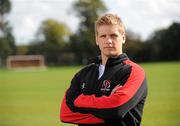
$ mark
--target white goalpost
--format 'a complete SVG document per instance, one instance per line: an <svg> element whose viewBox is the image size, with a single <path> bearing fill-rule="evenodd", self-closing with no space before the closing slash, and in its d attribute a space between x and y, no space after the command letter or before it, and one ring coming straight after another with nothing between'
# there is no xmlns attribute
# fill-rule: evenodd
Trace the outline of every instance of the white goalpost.
<svg viewBox="0 0 180 126"><path fill-rule="evenodd" d="M26 69L26 68L30 69L33 68L31 69L38 68L46 68L44 56L40 55L16 55L12 56L8 56L6 63L7 68L10 69Z"/></svg>

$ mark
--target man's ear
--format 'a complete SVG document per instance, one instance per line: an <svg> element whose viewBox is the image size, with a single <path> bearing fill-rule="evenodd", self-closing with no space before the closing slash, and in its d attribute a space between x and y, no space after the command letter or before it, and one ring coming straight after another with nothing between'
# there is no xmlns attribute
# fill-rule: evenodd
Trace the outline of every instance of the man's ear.
<svg viewBox="0 0 180 126"><path fill-rule="evenodd" d="M126 40L126 36L124 32L122 33L123 41L122 43L124 44Z"/></svg>
<svg viewBox="0 0 180 126"><path fill-rule="evenodd" d="M96 40L96 45L99 46L97 35L95 36Z"/></svg>

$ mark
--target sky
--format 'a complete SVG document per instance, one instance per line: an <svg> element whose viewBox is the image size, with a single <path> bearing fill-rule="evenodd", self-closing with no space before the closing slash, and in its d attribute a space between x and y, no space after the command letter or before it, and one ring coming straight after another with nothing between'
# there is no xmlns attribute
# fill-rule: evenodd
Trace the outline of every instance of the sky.
<svg viewBox="0 0 180 126"><path fill-rule="evenodd" d="M60 22L64 23L69 27L72 32L76 31L78 27L79 20L73 10L71 9L73 4L76 0L11 0L12 5L12 9L9 15L8 14L8 19L13 30L13 35L15 36L16 44L20 45L21 44L28 44L32 40L33 40L38 29L42 22L47 19L54 19ZM135 33L139 35L145 41L156 29L166 28L171 25L175 21L180 22L180 0L102 0L108 9L107 12L114 13L120 16L125 25L126 29L130 30Z"/></svg>

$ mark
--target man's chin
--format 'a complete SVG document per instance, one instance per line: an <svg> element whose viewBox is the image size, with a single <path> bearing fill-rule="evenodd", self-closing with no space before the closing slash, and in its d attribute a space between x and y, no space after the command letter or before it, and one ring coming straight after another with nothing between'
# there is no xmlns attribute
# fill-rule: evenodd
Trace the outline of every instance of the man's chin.
<svg viewBox="0 0 180 126"><path fill-rule="evenodd" d="M111 58L109 57L115 57L120 56L118 54L114 53L109 53L108 52L107 57Z"/></svg>

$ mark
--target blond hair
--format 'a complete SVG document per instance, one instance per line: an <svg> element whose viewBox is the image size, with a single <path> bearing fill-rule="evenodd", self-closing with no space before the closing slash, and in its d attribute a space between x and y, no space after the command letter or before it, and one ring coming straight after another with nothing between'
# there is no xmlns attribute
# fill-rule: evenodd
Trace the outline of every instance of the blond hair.
<svg viewBox="0 0 180 126"><path fill-rule="evenodd" d="M106 14L104 15L100 17L99 17L95 23L95 28L96 36L98 34L97 29L99 26L106 25L117 25L119 27L119 31L122 32L126 33L125 32L125 28L122 21L118 15L114 14Z"/></svg>

